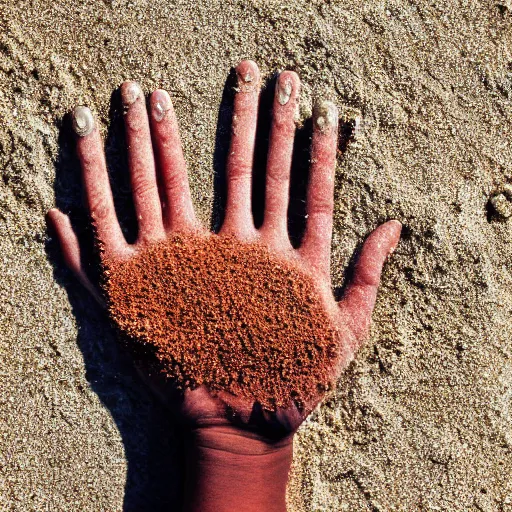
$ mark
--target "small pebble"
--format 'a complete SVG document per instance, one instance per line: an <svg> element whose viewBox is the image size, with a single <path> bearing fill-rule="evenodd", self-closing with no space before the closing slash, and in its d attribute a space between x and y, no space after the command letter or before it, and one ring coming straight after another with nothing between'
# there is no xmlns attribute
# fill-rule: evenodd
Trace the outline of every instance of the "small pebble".
<svg viewBox="0 0 512 512"><path fill-rule="evenodd" d="M498 193L490 198L490 202L494 210L498 216L504 219L509 219L512 215L512 196L507 197L504 193Z"/></svg>

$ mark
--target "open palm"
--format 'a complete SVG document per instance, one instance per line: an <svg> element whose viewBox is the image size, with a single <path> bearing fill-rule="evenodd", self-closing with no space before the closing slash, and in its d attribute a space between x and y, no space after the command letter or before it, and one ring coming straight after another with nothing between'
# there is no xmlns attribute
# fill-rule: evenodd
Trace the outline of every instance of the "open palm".
<svg viewBox="0 0 512 512"><path fill-rule="evenodd" d="M323 305L339 331L337 356L331 361L333 381L353 357L368 330L383 264L398 242L401 229L400 222L390 221L378 227L365 242L355 268L354 276L341 301L336 302L331 292L330 257L338 118L336 107L330 102L318 103L314 110L314 128L311 152L311 166L307 197L307 225L301 245L296 249L291 246L287 225L291 166L300 83L297 74L287 71L281 73L277 81L267 164L264 221L258 230L254 224L251 206L251 185L260 83L259 70L253 61L243 61L237 67L238 85L234 103L231 143L227 165L227 201L224 222L218 234L211 234L197 221L191 200L187 175L176 119L169 96L164 90L157 90L151 95L149 117L141 88L133 82L123 83L121 91L126 112L125 121L131 182L139 229L135 244L126 243L116 216L100 134L89 109L79 106L74 112L74 126L88 208L101 246L103 258L110 261L126 261L139 255L149 247L176 234L203 236L235 237L241 243L259 243L313 278ZM321 391L300 408L295 405L269 412L253 401L224 392L211 393L205 386L179 393L161 375L150 377L152 388L189 423L196 426L237 424L270 437L278 437L293 433L322 398ZM101 302L103 298L86 275L80 257L79 244L68 217L57 209L49 211L49 219L59 239L65 262L87 289Z"/></svg>

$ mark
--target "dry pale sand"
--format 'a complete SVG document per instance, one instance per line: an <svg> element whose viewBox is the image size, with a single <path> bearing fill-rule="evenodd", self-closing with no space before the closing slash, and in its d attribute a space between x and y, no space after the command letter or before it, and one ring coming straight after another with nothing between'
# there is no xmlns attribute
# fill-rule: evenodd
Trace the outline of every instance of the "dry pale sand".
<svg viewBox="0 0 512 512"><path fill-rule="evenodd" d="M189 165L194 202L203 220L209 222L214 193L213 165L218 121L229 115L227 104L219 110L229 69L242 58L256 59L267 78L284 68L297 70L304 83L302 117L308 117L313 97L326 96L337 102L346 122L360 115L363 123L337 168L336 217L332 259L334 283L340 285L353 252L365 235L381 221L395 216L405 224L403 240L385 270L370 340L338 384L338 391L300 428L289 492L290 511L512 511L512 216L512 203L505 186L512 178L512 6L509 0L268 1L256 0L84 0L0 0L0 263L0 511L108 511L179 510L181 484L180 445L171 422L141 385L123 354L118 350L102 314L65 271L45 230L44 212L56 203L82 224L78 171L63 116L77 103L88 104L99 116L108 141L108 158L117 187L121 218L130 219L117 97L111 94L124 79L138 79L147 92L160 86L169 90L175 103ZM217 157L222 160L223 144L217 144Z"/></svg>

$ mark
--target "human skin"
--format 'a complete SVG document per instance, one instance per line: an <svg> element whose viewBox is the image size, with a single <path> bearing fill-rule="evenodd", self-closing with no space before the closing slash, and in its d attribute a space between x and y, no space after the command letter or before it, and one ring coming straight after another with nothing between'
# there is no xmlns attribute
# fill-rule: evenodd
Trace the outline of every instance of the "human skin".
<svg viewBox="0 0 512 512"><path fill-rule="evenodd" d="M338 119L337 108L331 102L320 102L314 109L310 175L307 194L307 223L301 246L293 249L287 230L290 174L300 82L295 72L284 71L277 80L267 164L264 221L260 228L255 228L251 207L251 183L260 83L259 70L253 61L243 61L237 67L238 87L235 95L230 149L227 164L227 199L224 222L217 236L234 236L242 243L258 242L306 273L314 276L324 306L330 313L340 333L339 357L332 365L335 379L352 359L368 331L383 265L399 241L401 225L396 219L382 224L370 234L364 243L343 298L337 303L331 292L330 259ZM247 400L232 396L225 392L212 393L204 386L178 394L164 377L146 375L145 379L166 405L175 412L183 424L188 448L185 510L206 512L255 511L280 512L286 510L285 492L292 455L293 436L302 422L324 397L321 393L299 410L296 405L270 412ZM100 134L89 109L77 106L72 117L88 209L105 257L112 261L132 258L151 244L162 241L176 233L206 235L207 231L196 218L192 203L176 118L169 95L163 90L154 91L150 98L149 117L141 88L133 82L126 82L120 87L124 108L129 170L139 230L135 244L126 243L116 216ZM102 304L103 298L85 273L80 256L79 244L68 217L56 208L48 212L48 220L59 241L64 260L87 290Z"/></svg>

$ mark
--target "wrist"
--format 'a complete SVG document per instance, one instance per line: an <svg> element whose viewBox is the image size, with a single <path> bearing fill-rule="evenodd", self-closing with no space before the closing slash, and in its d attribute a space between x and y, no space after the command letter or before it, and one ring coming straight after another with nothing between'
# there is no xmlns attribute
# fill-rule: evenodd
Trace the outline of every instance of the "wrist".
<svg viewBox="0 0 512 512"><path fill-rule="evenodd" d="M197 428L189 432L187 438L187 475L185 505L185 512L229 512L241 510L248 512L286 512L286 486L292 459L292 435L275 442L251 432L242 430L232 426L213 426Z"/></svg>

